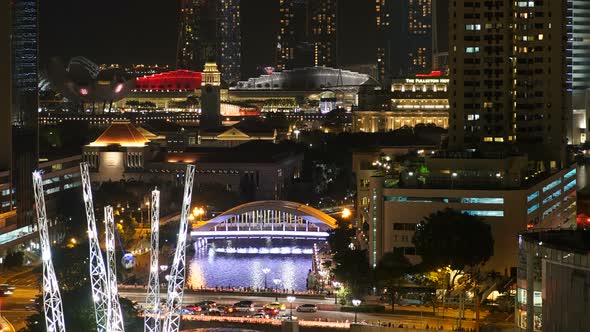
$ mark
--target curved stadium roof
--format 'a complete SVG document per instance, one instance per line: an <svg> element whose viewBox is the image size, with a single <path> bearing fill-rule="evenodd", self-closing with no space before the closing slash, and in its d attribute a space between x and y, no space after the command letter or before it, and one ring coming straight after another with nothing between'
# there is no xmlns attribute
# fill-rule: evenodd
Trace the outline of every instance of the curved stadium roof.
<svg viewBox="0 0 590 332"><path fill-rule="evenodd" d="M240 81L234 89L237 90L297 90L301 91L330 89L335 88L355 88L364 85L371 84L378 85L378 82L368 75L355 72L327 67L308 67L296 69L276 72L269 75L263 75L255 78L251 78L246 81Z"/></svg>

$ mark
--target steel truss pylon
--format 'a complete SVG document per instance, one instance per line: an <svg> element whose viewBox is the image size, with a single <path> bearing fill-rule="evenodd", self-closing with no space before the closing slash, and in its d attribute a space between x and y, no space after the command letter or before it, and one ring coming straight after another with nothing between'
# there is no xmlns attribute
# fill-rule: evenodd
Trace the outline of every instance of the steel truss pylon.
<svg viewBox="0 0 590 332"><path fill-rule="evenodd" d="M89 264L90 270L90 278L95 311L95 315L97 327L97 332L107 332L107 307L108 303L107 284L107 279L106 270L99 242L95 219L89 170L88 163L80 163L83 194L88 227L90 258Z"/></svg>
<svg viewBox="0 0 590 332"><path fill-rule="evenodd" d="M164 325L164 332L178 332L180 323L181 313L181 309L183 298L185 282L186 262L186 246L188 226L188 215L191 203L192 189L195 170L195 166L188 164L185 176L185 184L178 237L174 258L170 273L170 277L168 286L166 308L167 310Z"/></svg>
<svg viewBox="0 0 590 332"><path fill-rule="evenodd" d="M33 180L36 208L37 218L39 230L43 267L43 306L45 317L46 332L65 332L65 328L62 301L52 260L46 213L42 176L40 172L33 172Z"/></svg>
<svg viewBox="0 0 590 332"><path fill-rule="evenodd" d="M149 278L148 288L146 300L146 307L144 319L144 332L160 332L160 305L159 294L160 290L159 279L159 219L160 193L157 189L152 191L151 198L151 250Z"/></svg>
<svg viewBox="0 0 590 332"><path fill-rule="evenodd" d="M116 271L116 264L115 225L112 205L104 207L105 225L105 245L106 249L107 271L107 332L125 332L124 325L118 294Z"/></svg>

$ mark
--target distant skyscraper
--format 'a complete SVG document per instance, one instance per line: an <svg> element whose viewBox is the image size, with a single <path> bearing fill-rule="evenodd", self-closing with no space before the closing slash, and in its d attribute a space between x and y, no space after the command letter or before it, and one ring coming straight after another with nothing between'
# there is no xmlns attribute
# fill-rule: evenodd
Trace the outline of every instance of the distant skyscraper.
<svg viewBox="0 0 590 332"><path fill-rule="evenodd" d="M277 69L279 70L299 68L313 65L311 45L309 41L308 22L308 9L306 0L279 0L280 21L277 45Z"/></svg>
<svg viewBox="0 0 590 332"><path fill-rule="evenodd" d="M313 46L313 57L315 66L321 66L334 67L338 66L338 29L337 25L338 15L338 0L309 0L310 25L311 39Z"/></svg>
<svg viewBox="0 0 590 332"><path fill-rule="evenodd" d="M0 171L5 171L11 169L11 156L12 152L11 145L12 140L11 119L11 106L12 102L11 93L12 88L11 69L11 47L0 48L0 88L0 116L0 141L4 145L0 152ZM10 45L11 31L11 22L10 15L11 9L8 2L3 2L0 8L0 45Z"/></svg>
<svg viewBox="0 0 590 332"><path fill-rule="evenodd" d="M12 155L11 170L12 186L16 193L16 198L18 225L22 227L33 223L33 194L31 174L38 166L38 61L37 57L38 51L38 34L37 11L38 5L36 0L15 0L8 3L12 5L11 18L11 54L12 98L11 113L12 135Z"/></svg>
<svg viewBox="0 0 590 332"><path fill-rule="evenodd" d="M392 0L376 0L375 5L376 16L375 18L377 37L377 44L376 55L378 79L384 87L389 84L391 76L389 72L391 65L391 32L391 16L390 9Z"/></svg>
<svg viewBox="0 0 590 332"><path fill-rule="evenodd" d="M491 7L477 2L467 2L453 1L450 10L449 58L450 72L450 104L449 147L459 149L471 148L494 149L507 143L528 154L529 160L534 162L534 169L558 168L564 164L566 138L565 124L571 109L572 79L571 75L572 45L571 31L577 30L571 26L571 1L512 1L504 0Z"/></svg>
<svg viewBox="0 0 590 332"><path fill-rule="evenodd" d="M429 72L432 68L433 56L433 50L437 45L433 31L433 0L375 0L375 18L377 43L376 48L376 57L378 76L379 81L385 86L389 85L392 78L409 77L416 74Z"/></svg>
<svg viewBox="0 0 590 332"><path fill-rule="evenodd" d="M277 70L291 69L295 58L296 42L295 13L294 0L279 0L279 8L280 16L279 23L280 23L278 36L277 49Z"/></svg>
<svg viewBox="0 0 590 332"><path fill-rule="evenodd" d="M240 16L240 0L219 0L219 4L218 15L219 19L218 26L218 35L219 53L217 57L223 80L230 84L236 83L240 80L241 74L241 39Z"/></svg>
<svg viewBox="0 0 590 332"><path fill-rule="evenodd" d="M200 0L180 0L180 5L179 30L177 50L177 69L199 70L203 67L202 46L200 42L200 32L201 28L200 23L200 8L201 10Z"/></svg>

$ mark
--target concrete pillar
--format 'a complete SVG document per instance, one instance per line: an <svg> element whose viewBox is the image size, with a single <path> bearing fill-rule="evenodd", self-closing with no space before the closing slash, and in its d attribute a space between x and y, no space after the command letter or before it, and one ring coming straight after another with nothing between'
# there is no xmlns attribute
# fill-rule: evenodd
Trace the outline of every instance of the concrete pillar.
<svg viewBox="0 0 590 332"><path fill-rule="evenodd" d="M299 328L298 321L294 320L283 320L281 326L281 332L298 332L299 330Z"/></svg>

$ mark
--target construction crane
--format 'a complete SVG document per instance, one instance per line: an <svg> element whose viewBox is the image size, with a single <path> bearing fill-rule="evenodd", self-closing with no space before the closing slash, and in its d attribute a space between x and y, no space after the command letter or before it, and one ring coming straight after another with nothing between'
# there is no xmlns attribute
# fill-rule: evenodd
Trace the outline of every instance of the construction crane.
<svg viewBox="0 0 590 332"><path fill-rule="evenodd" d="M149 276L149 280L146 301L146 308L144 318L144 332L160 332L160 305L159 294L160 290L159 279L159 217L160 193L157 189L152 191L151 196L151 251Z"/></svg>
<svg viewBox="0 0 590 332"><path fill-rule="evenodd" d="M43 186L41 173L37 171L33 173L33 180L36 208L37 217L42 256L43 268L43 305L45 317L46 331L59 332L65 332L65 328L62 301L52 260L47 221Z"/></svg>
<svg viewBox="0 0 590 332"><path fill-rule="evenodd" d="M195 166L188 164L185 176L185 184L178 237L174 258L171 269L167 293L166 310L167 310L164 325L164 332L178 332L180 323L182 302L183 300L185 280L186 264L186 245L188 226L188 214L190 209Z"/></svg>
<svg viewBox="0 0 590 332"><path fill-rule="evenodd" d="M107 272L107 332L125 332L124 325L119 299L117 285L116 268L117 262L116 258L115 231L116 233L113 210L112 206L104 206L105 226L105 244L106 250Z"/></svg>
<svg viewBox="0 0 590 332"><path fill-rule="evenodd" d="M93 203L90 177L88 163L80 163L82 188L88 227L90 258L89 264L90 268L90 278L95 311L95 315L97 327L97 332L107 332L108 310L107 311L108 299L107 288L108 286L105 266L100 247L96 225Z"/></svg>

